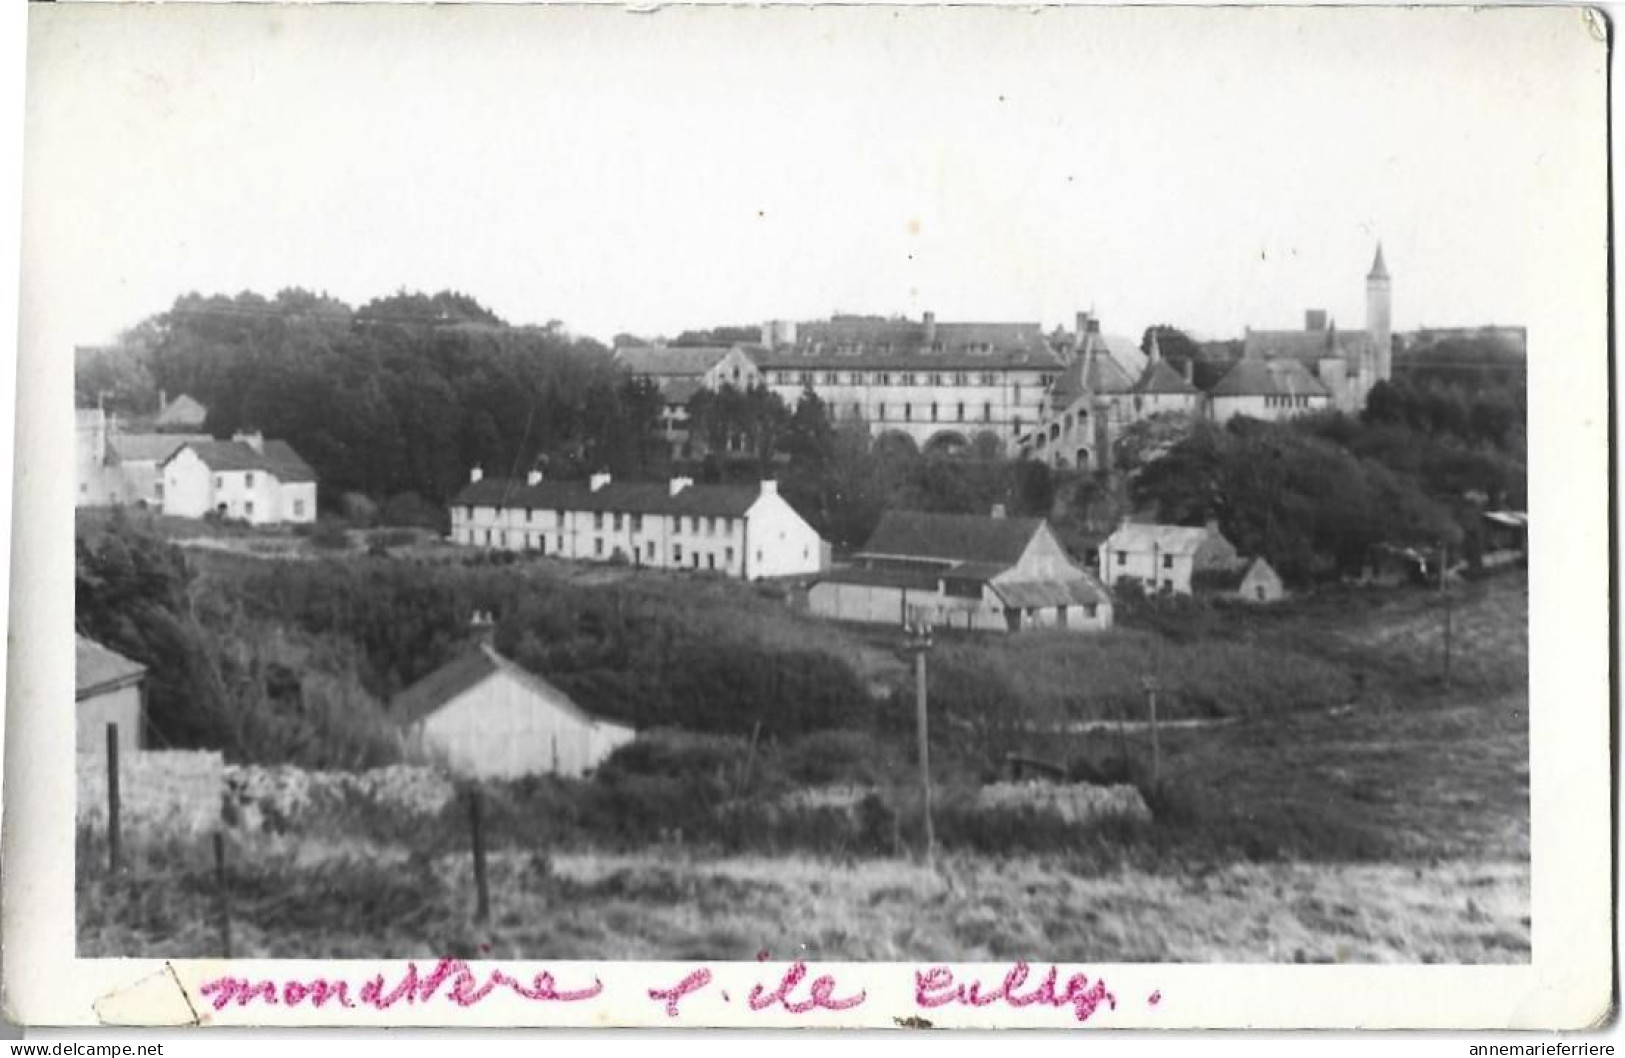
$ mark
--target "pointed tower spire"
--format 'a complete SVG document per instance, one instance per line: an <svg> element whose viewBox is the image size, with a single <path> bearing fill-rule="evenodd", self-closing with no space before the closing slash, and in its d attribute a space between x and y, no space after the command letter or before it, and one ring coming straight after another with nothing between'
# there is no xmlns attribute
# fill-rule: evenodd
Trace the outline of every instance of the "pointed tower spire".
<svg viewBox="0 0 1625 1058"><path fill-rule="evenodd" d="M1162 358L1157 332L1154 328L1150 335L1150 340L1148 352L1148 364L1154 364L1160 362Z"/></svg>
<svg viewBox="0 0 1625 1058"><path fill-rule="evenodd" d="M1368 279L1381 279L1385 280L1390 278L1385 262L1380 240L1377 245L1374 259Z"/></svg>

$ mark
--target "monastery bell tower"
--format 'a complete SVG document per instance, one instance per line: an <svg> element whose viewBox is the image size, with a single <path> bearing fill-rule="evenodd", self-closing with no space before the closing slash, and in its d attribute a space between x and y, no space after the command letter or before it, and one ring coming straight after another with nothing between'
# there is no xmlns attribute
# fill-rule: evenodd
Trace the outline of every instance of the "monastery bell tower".
<svg viewBox="0 0 1625 1058"><path fill-rule="evenodd" d="M1373 347L1373 381L1388 381L1391 377L1392 336L1391 327L1391 279L1385 263L1383 252L1379 241L1371 269L1367 277L1366 329Z"/></svg>

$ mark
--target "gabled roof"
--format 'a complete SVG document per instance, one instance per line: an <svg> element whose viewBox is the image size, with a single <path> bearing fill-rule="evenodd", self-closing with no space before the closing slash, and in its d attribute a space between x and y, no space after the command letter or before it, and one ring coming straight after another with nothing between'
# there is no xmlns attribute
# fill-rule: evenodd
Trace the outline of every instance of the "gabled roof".
<svg viewBox="0 0 1625 1058"><path fill-rule="evenodd" d="M187 441L169 455L163 462L171 461L183 449L191 449L210 470L216 472L263 471L272 474L284 483L317 481L315 473L286 442L275 440L263 441L263 452L244 441Z"/></svg>
<svg viewBox="0 0 1625 1058"><path fill-rule="evenodd" d="M1165 361L1159 359L1150 362L1144 372L1134 386L1134 392L1144 394L1163 394L1194 395L1198 393L1195 387L1170 365Z"/></svg>
<svg viewBox="0 0 1625 1058"><path fill-rule="evenodd" d="M573 511L742 517L762 494L760 487L724 485L689 485L673 496L665 482L611 482L594 491L586 481L544 481L535 485L499 478L489 478L468 485L451 500L454 505L483 506L516 509L569 510Z"/></svg>
<svg viewBox="0 0 1625 1058"><path fill-rule="evenodd" d="M1099 395L1126 394L1134 390L1134 380L1108 342L1096 335L1090 335L1084 350L1076 355L1057 380L1052 391L1052 400L1058 404L1068 403L1086 391Z"/></svg>
<svg viewBox="0 0 1625 1058"><path fill-rule="evenodd" d="M891 556L966 563L985 563L1006 568L1016 563L1044 524L1041 520L1026 518L1000 518L907 511L887 511L858 554L864 556Z"/></svg>
<svg viewBox="0 0 1625 1058"><path fill-rule="evenodd" d="M1263 360L1292 359L1307 365L1314 365L1327 358L1346 358L1351 354L1361 351L1370 344L1369 333L1363 330L1344 330L1333 327L1322 330L1249 330L1244 337L1244 357Z"/></svg>
<svg viewBox="0 0 1625 1058"><path fill-rule="evenodd" d="M827 320L796 323L796 343L750 350L750 355L764 370L873 369L933 371L965 371L1026 369L1045 370L1060 368L1062 361L1047 339L1039 322L926 322L899 318L839 316Z"/></svg>
<svg viewBox="0 0 1625 1058"><path fill-rule="evenodd" d="M1105 546L1111 550L1124 550L1137 552L1155 550L1162 554L1192 554L1199 550L1217 530L1204 527L1190 527L1158 524L1124 523L1108 537Z"/></svg>
<svg viewBox="0 0 1625 1058"><path fill-rule="evenodd" d="M1214 397L1237 396L1329 396L1329 391L1296 360L1288 359L1267 361L1245 357L1233 366L1209 392Z"/></svg>
<svg viewBox="0 0 1625 1058"><path fill-rule="evenodd" d="M430 716L459 696L494 675L505 673L539 696L545 697L580 721L591 724L601 722L577 706L558 688L504 657L488 643L480 643L399 693L391 701L389 710L398 723L409 726Z"/></svg>
<svg viewBox="0 0 1625 1058"><path fill-rule="evenodd" d="M668 377L662 379L658 388L662 399L666 404L686 406L694 396L705 388L703 383L699 378L683 377L674 378Z"/></svg>
<svg viewBox="0 0 1625 1058"><path fill-rule="evenodd" d="M634 375L663 377L676 376L699 376L706 373L733 350L735 346L713 346L673 347L654 345L650 346L623 346L615 350L614 359Z"/></svg>
<svg viewBox="0 0 1625 1058"><path fill-rule="evenodd" d="M146 667L83 636L76 636L75 674L76 700L82 700L93 695L112 691L139 681L146 672Z"/></svg>
<svg viewBox="0 0 1625 1058"><path fill-rule="evenodd" d="M283 483L306 482L313 482L317 480L315 472L294 450L287 442L276 440L267 440L263 442L264 450L262 454L265 467Z"/></svg>
<svg viewBox="0 0 1625 1058"><path fill-rule="evenodd" d="M157 425L201 425L207 417L207 409L197 401L186 394L181 394L162 409L156 419Z"/></svg>
<svg viewBox="0 0 1625 1058"><path fill-rule="evenodd" d="M212 441L208 434L162 433L112 433L107 440L110 452L124 462L164 462L182 446L189 443Z"/></svg>

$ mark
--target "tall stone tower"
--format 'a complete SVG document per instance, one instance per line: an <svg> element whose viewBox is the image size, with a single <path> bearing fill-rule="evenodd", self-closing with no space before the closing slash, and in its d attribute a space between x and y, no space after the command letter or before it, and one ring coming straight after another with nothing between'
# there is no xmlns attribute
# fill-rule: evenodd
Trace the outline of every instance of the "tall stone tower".
<svg viewBox="0 0 1625 1058"><path fill-rule="evenodd" d="M1366 329L1372 344L1373 360L1372 364L1373 374L1372 383L1390 380L1392 347L1391 314L1391 280L1379 241L1374 260L1366 281L1367 304L1366 309Z"/></svg>

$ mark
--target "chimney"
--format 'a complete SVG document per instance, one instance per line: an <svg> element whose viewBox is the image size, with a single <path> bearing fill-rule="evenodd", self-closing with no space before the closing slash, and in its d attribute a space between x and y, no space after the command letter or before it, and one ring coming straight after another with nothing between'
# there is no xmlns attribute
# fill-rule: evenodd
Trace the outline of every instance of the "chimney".
<svg viewBox="0 0 1625 1058"><path fill-rule="evenodd" d="M1184 378L1187 383L1194 385L1194 357L1183 360L1181 365Z"/></svg>
<svg viewBox="0 0 1625 1058"><path fill-rule="evenodd" d="M760 494L778 496L778 489L776 479L763 479L760 483Z"/></svg>
<svg viewBox="0 0 1625 1058"><path fill-rule="evenodd" d="M245 443L256 452L263 454L264 446L264 437L259 431L245 432L240 432L233 434L233 441Z"/></svg>
<svg viewBox="0 0 1625 1058"><path fill-rule="evenodd" d="M596 492L611 483L611 475L607 472L599 472L592 475L589 482L590 491Z"/></svg>
<svg viewBox="0 0 1625 1058"><path fill-rule="evenodd" d="M158 413L161 414L167 406L167 395L166 390L161 388L158 395Z"/></svg>
<svg viewBox="0 0 1625 1058"><path fill-rule="evenodd" d="M669 495L674 497L686 488L692 486L693 482L692 478L688 477L675 477L670 480L669 485Z"/></svg>
<svg viewBox="0 0 1625 1058"><path fill-rule="evenodd" d="M483 477L483 469L477 464L470 468L469 479L471 483L477 483L481 481Z"/></svg>
<svg viewBox="0 0 1625 1058"><path fill-rule="evenodd" d="M1162 358L1158 336L1156 331L1152 330L1150 334L1150 340L1148 354L1148 362L1154 364L1161 361Z"/></svg>
<svg viewBox="0 0 1625 1058"><path fill-rule="evenodd" d="M993 519L1004 519L1006 516L1006 507L1003 503L991 505L990 516Z"/></svg>
<svg viewBox="0 0 1625 1058"><path fill-rule="evenodd" d="M527 473L526 484L529 486L535 486L540 484L543 479L543 472L538 468L533 468Z"/></svg>
<svg viewBox="0 0 1625 1058"><path fill-rule="evenodd" d="M1090 312L1083 310L1076 312L1076 339L1080 346L1086 333L1087 334L1090 317Z"/></svg>
<svg viewBox="0 0 1625 1058"><path fill-rule="evenodd" d="M776 327L777 329L776 321L770 320L761 325L760 332L760 345L771 349L775 347Z"/></svg>
<svg viewBox="0 0 1625 1058"><path fill-rule="evenodd" d="M1318 332L1326 330L1327 324L1327 314L1325 309L1310 309L1305 311L1305 331Z"/></svg>
<svg viewBox="0 0 1625 1058"><path fill-rule="evenodd" d="M1100 320L1090 315L1087 320L1087 331L1091 334L1100 334Z"/></svg>
<svg viewBox="0 0 1625 1058"><path fill-rule="evenodd" d="M927 346L935 345L936 337L936 320L934 311L927 311L923 313L924 335L924 339Z"/></svg>

